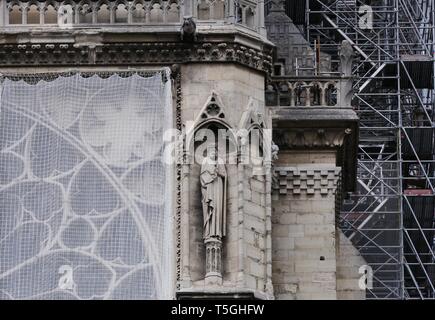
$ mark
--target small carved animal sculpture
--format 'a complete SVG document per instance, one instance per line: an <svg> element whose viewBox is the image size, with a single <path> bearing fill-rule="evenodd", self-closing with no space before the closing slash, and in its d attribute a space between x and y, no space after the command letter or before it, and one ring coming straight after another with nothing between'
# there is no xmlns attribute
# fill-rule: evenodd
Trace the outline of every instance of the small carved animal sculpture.
<svg viewBox="0 0 435 320"><path fill-rule="evenodd" d="M271 160L274 161L278 160L279 147L273 142L272 141L271 150Z"/></svg>
<svg viewBox="0 0 435 320"><path fill-rule="evenodd" d="M196 28L196 24L191 16L184 17L184 19L183 24L180 31L181 40L184 41L188 41L192 42L197 40Z"/></svg>

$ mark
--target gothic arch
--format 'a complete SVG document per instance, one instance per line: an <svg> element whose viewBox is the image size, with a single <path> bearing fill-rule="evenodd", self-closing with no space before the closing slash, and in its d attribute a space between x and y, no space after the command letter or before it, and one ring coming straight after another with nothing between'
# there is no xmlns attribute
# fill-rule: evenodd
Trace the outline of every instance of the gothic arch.
<svg viewBox="0 0 435 320"><path fill-rule="evenodd" d="M267 139L264 139L265 134L265 130L267 127L264 114L258 110L258 106L252 98L250 98L246 109L243 113L239 125L238 137L239 141L239 152L244 158L247 155L252 156L252 143L258 141L258 149L256 154L261 158L264 156L264 143L267 143ZM256 138L255 135L259 135ZM266 145L267 149L269 147ZM245 161L242 162L246 163Z"/></svg>
<svg viewBox="0 0 435 320"><path fill-rule="evenodd" d="M40 24L41 20L41 9L42 11L41 5L37 0L32 0L27 3L27 4L24 10L25 10L27 17L27 24Z"/></svg>
<svg viewBox="0 0 435 320"><path fill-rule="evenodd" d="M191 155L193 155L194 148L195 142L195 136L198 131L204 128L211 127L219 127L228 131L229 135L228 137L229 141L233 144L234 151L237 151L237 138L232 128L227 121L226 116L225 109L226 109L222 101L217 93L213 91L202 108L199 114L190 128L187 128L185 145L186 147L186 151ZM228 151L232 151L229 148Z"/></svg>

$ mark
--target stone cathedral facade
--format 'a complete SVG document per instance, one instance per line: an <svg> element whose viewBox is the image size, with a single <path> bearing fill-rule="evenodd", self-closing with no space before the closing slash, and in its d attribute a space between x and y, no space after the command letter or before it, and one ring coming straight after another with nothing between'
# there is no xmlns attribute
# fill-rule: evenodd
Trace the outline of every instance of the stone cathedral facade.
<svg viewBox="0 0 435 320"><path fill-rule="evenodd" d="M340 68L335 73L331 69L331 58L326 55L317 56L298 29L286 15L281 1L274 0L266 16L264 0L115 0L88 1L84 0L1 0L0 8L0 73L6 77L14 77L71 72L96 73L111 73L140 70L167 70L171 88L173 119L173 127L182 133L177 148L177 161L173 166L171 229L173 244L170 251L171 297L177 299L206 298L304 299L364 299L365 291L359 287L360 269L366 263L338 227L337 214L344 194L355 190L356 151L358 139L358 119L351 106L352 90L351 66L354 54L352 47L344 41L340 50ZM203 151L208 155L201 164L193 160L203 138L203 128L215 133L224 132L225 151L209 140ZM260 150L257 164L244 160L245 150L252 149L254 132L260 132L256 147Z"/></svg>

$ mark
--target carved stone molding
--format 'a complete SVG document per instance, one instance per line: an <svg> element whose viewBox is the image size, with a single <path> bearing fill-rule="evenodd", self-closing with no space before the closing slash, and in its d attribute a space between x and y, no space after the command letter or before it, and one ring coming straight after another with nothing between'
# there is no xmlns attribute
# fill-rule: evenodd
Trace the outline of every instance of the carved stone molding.
<svg viewBox="0 0 435 320"><path fill-rule="evenodd" d="M342 178L342 184L344 192L351 192L355 190L356 186L357 153L358 149L359 125L359 120L355 111L350 108L342 107L338 108L320 107L270 107L273 126L273 140L279 147L281 151L292 150L327 150L336 152L337 160L336 165L343 169Z"/></svg>
<svg viewBox="0 0 435 320"><path fill-rule="evenodd" d="M274 142L277 143L280 149L307 148L338 148L343 146L346 136L351 134L353 130L340 128L334 129L329 128L327 129L315 129L311 128L307 129L303 128L287 129L275 129L273 135Z"/></svg>
<svg viewBox="0 0 435 320"><path fill-rule="evenodd" d="M330 196L335 195L339 179L340 179L341 169L337 167L324 167L315 166L311 167L277 167L274 169L275 173L275 177L273 185L273 189L284 195L288 194L293 196L304 195L309 197L318 196Z"/></svg>
<svg viewBox="0 0 435 320"><path fill-rule="evenodd" d="M175 217L175 228L176 232L175 247L175 254L176 276L176 289L179 290L181 286L182 276L182 245L181 240L182 234L181 226L182 204L182 170L183 168L179 160L176 165L175 175L176 177L176 182L175 186L176 190ZM175 101L175 117L176 129L180 131L182 130L181 110L182 102L181 79L182 74L178 65L173 65L171 74L173 78L174 83Z"/></svg>
<svg viewBox="0 0 435 320"><path fill-rule="evenodd" d="M17 66L30 65L34 66L53 65L118 65L133 64L138 65L163 64L167 65L176 63L199 62L229 62L241 64L254 69L270 73L272 64L271 52L265 52L236 43L228 42L208 42L188 44L177 42L151 42L149 43L111 43L92 45L83 45L79 46L71 43L49 43L27 44L6 44L0 45L0 66Z"/></svg>

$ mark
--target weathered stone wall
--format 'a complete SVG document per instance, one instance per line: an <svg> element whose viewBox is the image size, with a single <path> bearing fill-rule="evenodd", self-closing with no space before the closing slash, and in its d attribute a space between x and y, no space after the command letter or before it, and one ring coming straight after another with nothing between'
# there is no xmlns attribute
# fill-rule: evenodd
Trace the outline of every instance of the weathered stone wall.
<svg viewBox="0 0 435 320"><path fill-rule="evenodd" d="M359 267L365 264L364 260L350 242L337 227L335 201L341 168L335 166L336 160L335 151L320 151L290 152L282 152L275 167L275 178L272 202L272 224L273 280L275 299L364 299L366 293L358 288L358 283L359 276L358 271Z"/></svg>
<svg viewBox="0 0 435 320"><path fill-rule="evenodd" d="M310 152L298 153L294 152L280 155L280 159L276 166L276 181L274 186L272 222L273 278L274 290L276 299L336 299L336 241L335 212L335 192L340 172L340 168L335 167L335 154L331 152L322 152L318 153Z"/></svg>
<svg viewBox="0 0 435 320"><path fill-rule="evenodd" d="M348 238L341 232L339 232L338 237L339 244L338 248L337 269L337 298L341 300L361 300L365 299L366 291L359 288L359 280L362 274L359 274L359 268L367 263L358 251L352 244Z"/></svg>
<svg viewBox="0 0 435 320"><path fill-rule="evenodd" d="M182 65L181 70L182 78L181 82L182 92L182 120L184 124L187 121L194 121L200 112L213 90L218 94L226 108L226 119L232 127L238 126L242 114L251 99L264 109L264 74L252 70L245 67L234 64L222 63L217 63L209 64L206 63L202 64L196 64Z"/></svg>
<svg viewBox="0 0 435 320"><path fill-rule="evenodd" d="M244 210L243 237L246 257L244 263L246 265L245 274L245 280L246 286L264 292L266 283L266 230L266 223L265 204L266 198L265 181L265 177L261 175L253 175L252 168L245 168L245 177L247 178L244 182L244 197L243 206Z"/></svg>

